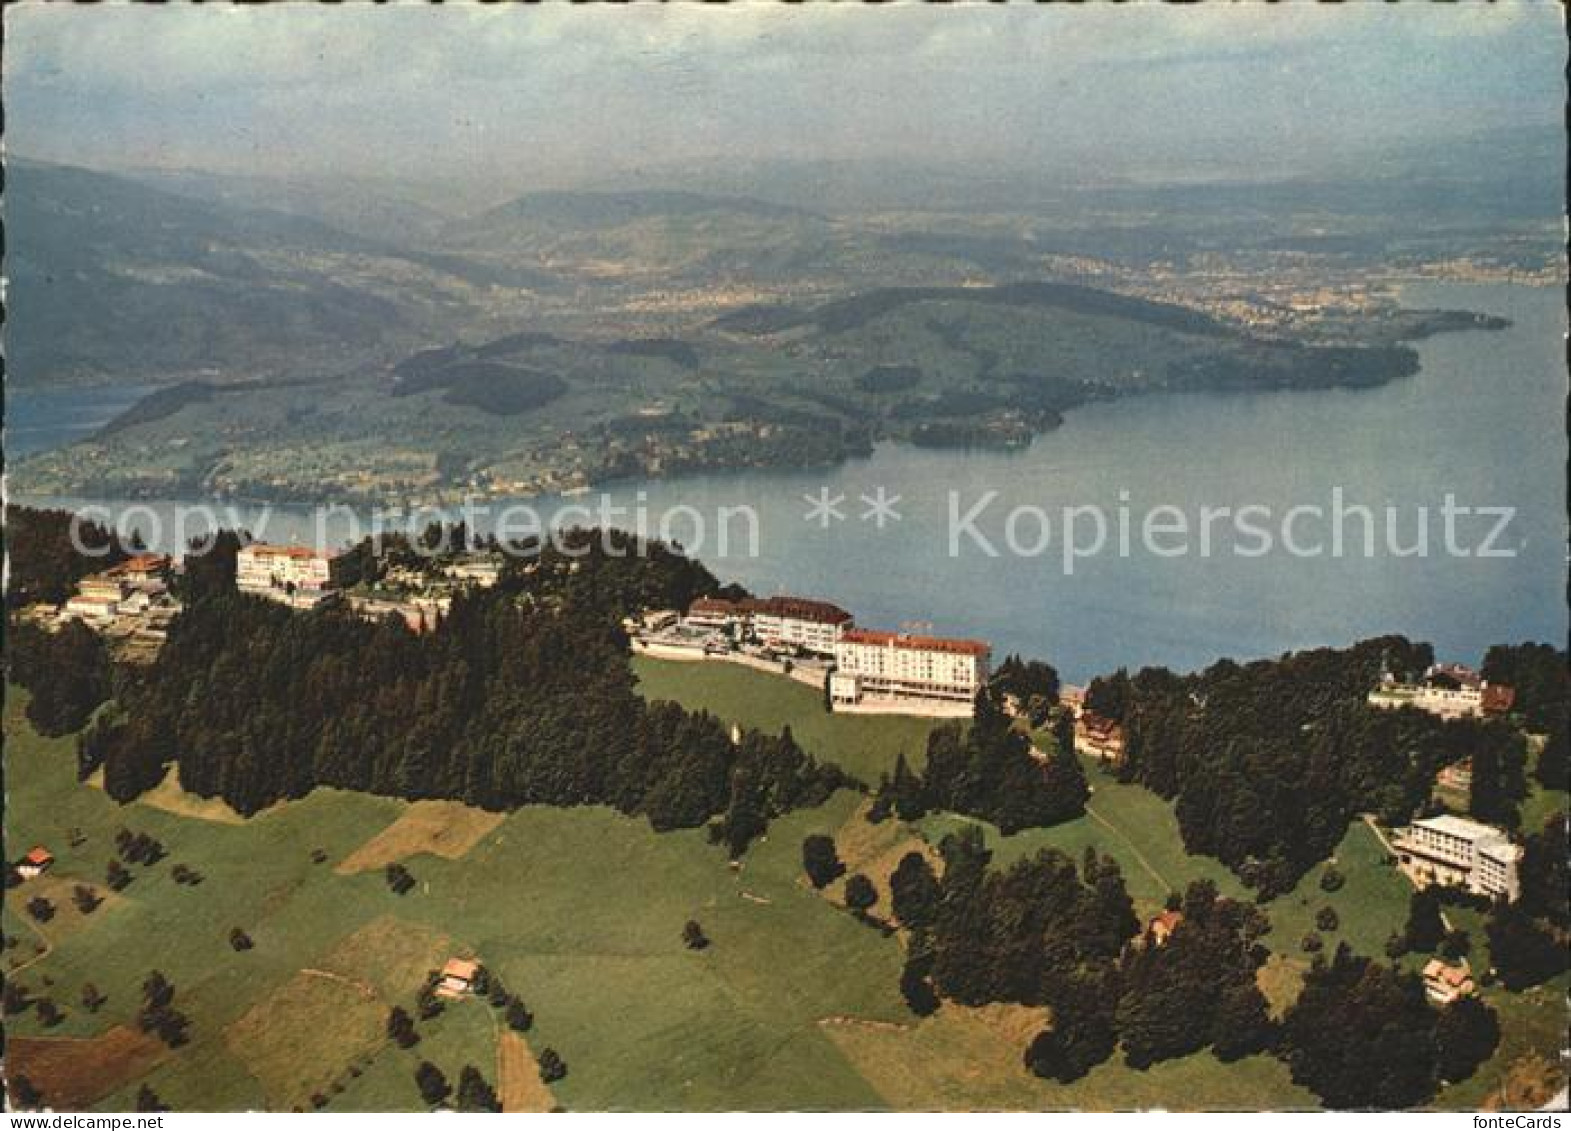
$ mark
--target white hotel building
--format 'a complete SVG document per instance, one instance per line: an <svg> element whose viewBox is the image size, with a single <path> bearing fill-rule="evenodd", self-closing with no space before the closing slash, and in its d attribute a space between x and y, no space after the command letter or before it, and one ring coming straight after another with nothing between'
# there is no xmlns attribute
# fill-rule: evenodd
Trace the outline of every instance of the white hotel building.
<svg viewBox="0 0 1571 1131"><path fill-rule="evenodd" d="M828 602L781 595L767 598L732 601L720 598L700 598L692 603L683 621L688 628L726 633L743 638L752 637L765 646L778 649L796 649L826 657L834 656L837 642L852 623L852 614Z"/></svg>
<svg viewBox="0 0 1571 1131"><path fill-rule="evenodd" d="M1523 848L1512 843L1502 830L1448 813L1436 817L1415 820L1396 845L1402 867L1420 887L1435 884L1457 887L1491 898L1516 899L1519 893L1517 867Z"/></svg>
<svg viewBox="0 0 1571 1131"><path fill-rule="evenodd" d="M318 604L332 587L331 570L332 555L324 554L305 547L256 543L240 549L237 556L236 585L241 592L262 596L300 608L310 608Z"/></svg>
<svg viewBox="0 0 1571 1131"><path fill-rule="evenodd" d="M837 668L830 681L831 704L854 705L866 700L927 700L969 704L990 677L990 647L979 641L914 635L864 629L846 629L834 647Z"/></svg>
<svg viewBox="0 0 1571 1131"><path fill-rule="evenodd" d="M752 633L762 642L771 647L797 648L824 656L834 656L837 644L852 621L852 614L832 604L801 598L778 596L759 600L745 601L741 603Z"/></svg>

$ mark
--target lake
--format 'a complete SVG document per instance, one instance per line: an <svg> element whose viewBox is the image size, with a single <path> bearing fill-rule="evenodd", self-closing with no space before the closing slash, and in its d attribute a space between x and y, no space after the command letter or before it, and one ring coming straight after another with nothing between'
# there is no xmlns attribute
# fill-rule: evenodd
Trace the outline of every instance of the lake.
<svg viewBox="0 0 1571 1131"><path fill-rule="evenodd" d="M87 437L154 390L158 386L123 386L112 388L35 388L7 389L4 426L4 448L8 458L15 458L60 447Z"/></svg>
<svg viewBox="0 0 1571 1131"><path fill-rule="evenodd" d="M1491 642L1567 638L1566 562L1564 298L1558 289L1425 283L1404 288L1407 305L1477 310L1513 319L1509 330L1445 335L1420 343L1421 373L1379 389L1142 397L1091 406L1070 413L1064 427L1018 452L937 452L893 445L831 471L716 475L620 486L608 492L613 505L647 510L652 531L668 515L672 531L719 575L761 593L788 591L841 603L864 625L984 637L996 650L1045 657L1073 680L1121 666L1161 664L1188 670L1223 656L1245 658L1394 632L1432 641L1445 657L1476 662ZM1064 508L1102 508L1108 532L1105 552L1064 562ZM309 536L309 516L277 509L269 516L241 513L255 534L276 540ZM757 515L757 556L747 553L745 522L733 520L728 553L718 552L714 519L721 507L745 507ZM599 506L597 496L527 501L548 521L564 506ZM1443 545L1447 495L1456 508L1510 508L1510 515L1453 513L1452 553ZM868 502L881 487L900 516L879 526ZM846 499L816 523L803 518L820 492ZM1402 557L1387 544L1388 520L1399 551L1417 548L1421 521L1429 523L1429 553ZM1210 520L1210 552L1200 552L1201 507L1237 515ZM1078 546L1090 548L1095 523L1084 511L1074 520ZM1273 538L1268 552L1242 524L1241 507ZM1346 514L1340 556L1331 538L1338 505ZM1367 554L1360 507L1369 508L1373 552ZM1122 516L1131 530L1127 553L1117 545ZM24 404L12 404L15 420L30 428ZM679 505L704 518L702 539L692 521ZM1140 534L1148 521L1160 528L1150 540ZM980 507L970 526L955 520Z"/></svg>

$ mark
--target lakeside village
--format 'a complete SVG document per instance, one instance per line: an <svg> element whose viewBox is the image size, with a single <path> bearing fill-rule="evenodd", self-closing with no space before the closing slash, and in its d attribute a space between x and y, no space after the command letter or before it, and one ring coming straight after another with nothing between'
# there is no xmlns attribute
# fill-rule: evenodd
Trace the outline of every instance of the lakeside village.
<svg viewBox="0 0 1571 1131"><path fill-rule="evenodd" d="M983 641L858 627L849 611L825 601L781 595L764 598L699 597L685 610L649 610L623 621L634 653L675 661L734 663L822 689L828 707L836 713L893 714L956 719L972 717L975 699L993 675L991 646ZM236 589L304 611L338 603L369 619L399 616L413 633L432 632L464 587L491 587L501 579L505 559L497 552L462 552L412 565L392 565L373 586L340 587L335 581L335 554L306 547L252 543L236 552ZM31 605L22 615L51 632L77 621L105 637L117 662L152 663L181 606L171 586L185 562L162 554L141 553L83 579L64 605ZM1387 843L1401 869L1415 886L1444 885L1493 900L1519 897L1518 865L1524 851L1503 829L1446 813L1415 820ZM1514 704L1513 688L1490 683L1465 665L1446 663L1433 665L1418 680L1404 681L1387 671L1366 699L1376 709L1412 708L1449 720L1504 715ZM1076 751L1112 771L1124 761L1125 736L1121 725L1086 708L1086 689L1064 685L1058 701L1072 714ZM1429 996L1444 1003L1476 991L1468 965L1451 965L1436 959L1423 972ZM1442 768L1435 783L1440 790L1467 791L1472 767L1465 761ZM23 878L39 875L53 862L47 846L37 846L15 866ZM1022 705L1006 701L1005 709L1018 715Z"/></svg>

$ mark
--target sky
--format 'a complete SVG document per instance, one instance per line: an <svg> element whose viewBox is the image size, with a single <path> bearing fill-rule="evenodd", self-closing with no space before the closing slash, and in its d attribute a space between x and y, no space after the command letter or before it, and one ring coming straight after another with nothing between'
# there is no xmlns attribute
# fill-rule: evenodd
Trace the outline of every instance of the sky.
<svg viewBox="0 0 1571 1131"><path fill-rule="evenodd" d="M1551 0L1502 0L1494 4L1265 4L1031 6L789 5L747 0L729 5L539 6L98 5L7 5L4 80L8 153L105 169L151 167L504 183L517 188L589 184L635 169L716 167L739 161L872 159L1023 168L1097 169L1131 177L1314 168L1398 143L1561 122L1565 44L1560 6Z"/></svg>

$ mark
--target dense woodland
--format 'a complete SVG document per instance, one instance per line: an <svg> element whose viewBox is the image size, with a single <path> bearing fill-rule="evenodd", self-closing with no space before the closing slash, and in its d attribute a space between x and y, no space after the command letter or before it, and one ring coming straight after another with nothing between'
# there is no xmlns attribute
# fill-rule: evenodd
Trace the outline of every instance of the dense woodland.
<svg viewBox="0 0 1571 1131"><path fill-rule="evenodd" d="M6 648L7 669L11 680L31 692L26 706L27 719L42 735L57 736L80 730L100 705L111 696L113 675L107 648L98 633L79 622L71 622L53 634L27 622L8 625Z"/></svg>
<svg viewBox="0 0 1571 1131"><path fill-rule="evenodd" d="M1089 791L1082 768L1074 752L1072 726L1067 714L1060 715L1059 730L1049 751L1038 751L1027 734L1014 727L1003 709L996 685L977 694L973 722L965 729L953 724L936 728L929 736L925 769L918 774L901 754L892 777L881 781L872 814L877 818L892 812L904 820L915 820L930 811L949 811L989 821L1007 835L1026 828L1050 826L1082 816Z"/></svg>
<svg viewBox="0 0 1571 1131"><path fill-rule="evenodd" d="M4 535L7 558L6 607L15 608L38 602L61 604L73 594L77 580L124 560L128 552L114 532L86 519L79 523L75 542L72 536L73 512L61 510L44 510L11 504L6 506Z"/></svg>
<svg viewBox="0 0 1571 1131"><path fill-rule="evenodd" d="M1571 665L1566 652L1542 643L1526 643L1519 645L1496 645L1487 652L1481 670L1484 679L1513 687L1516 694L1513 709L1530 732L1545 736L1545 743L1536 768L1537 780L1547 788L1564 789L1571 785Z"/></svg>
<svg viewBox="0 0 1571 1131"><path fill-rule="evenodd" d="M891 879L895 913L911 934L902 989L919 1012L932 1010L940 996L969 1006L1001 1001L1050 1006L1056 1023L1044 1038L1053 1046L1051 1057L1035 1044L1037 1072L1063 1080L1075 1079L1112 1054L1117 1040L1113 1014L1117 998L1119 956L1139 926L1121 874L1113 860L1089 854L1080 869L1063 853L1047 848L1002 870L993 870L979 831L973 827L945 838L940 846L943 868L939 877L920 855L907 856Z"/></svg>
<svg viewBox="0 0 1571 1131"><path fill-rule="evenodd" d="M1320 649L1243 665L1224 660L1199 673L1185 676L1155 667L1131 676L1122 671L1094 681L1087 691L1087 708L1125 724L1128 750L1120 775L1173 800L1187 849L1219 858L1267 898L1288 890L1310 867L1329 856L1357 812L1373 812L1388 824L1402 824L1428 806L1437 770L1470 756L1474 761L1473 814L1513 828L1526 790L1526 747L1518 729L1502 719L1444 721L1417 710L1379 710L1366 705L1366 695L1387 668L1400 674L1422 672L1433 660L1430 646L1384 636L1340 650Z"/></svg>
<svg viewBox="0 0 1571 1131"><path fill-rule="evenodd" d="M198 586L155 665L96 716L80 741L80 772L104 768L106 790L123 802L151 787L175 764L182 788L250 813L324 785L410 798L449 798L496 810L528 804L602 804L647 816L656 829L711 825L715 837L737 854L780 812L821 803L835 789L856 783L805 755L788 731L776 737L747 732L735 744L719 720L666 703L647 704L635 691L619 615L641 605L686 602L690 587L710 588L714 579L669 550L625 559L588 531L573 544L543 551L508 573L496 588L462 595L432 633L415 635L397 617L375 624L333 607L302 614L264 600Z"/></svg>
<svg viewBox="0 0 1571 1131"><path fill-rule="evenodd" d="M1494 1051L1500 1035L1495 1012L1477 999L1467 998L1441 1009L1429 1003L1417 975L1351 953L1343 944L1329 962L1317 957L1299 996L1283 1020L1280 1052L1298 1083L1313 1090L1329 1108L1397 1110L1423 1104L1434 1096L1441 1081L1466 1079Z"/></svg>
<svg viewBox="0 0 1571 1131"><path fill-rule="evenodd" d="M1040 1076L1071 1083L1119 1052L1136 1069L1206 1050L1225 1062L1269 1052L1287 1061L1295 1079L1334 1108L1403 1107L1433 1098L1443 1081L1465 1079L1493 1052L1500 1035L1493 1010L1474 999L1440 1009L1428 1003L1417 975L1339 950L1330 962L1317 955L1302 995L1281 1021L1273 1019L1255 976L1269 954L1261 940L1272 928L1266 913L1256 905L1222 898L1208 881L1198 881L1168 900L1180 917L1164 941L1142 932L1118 865L1090 850L1079 866L1057 850L1044 849L999 871L973 826L940 843L941 871L916 851L902 859L890 878L895 917L911 933L901 990L914 1011L925 1016L949 1001L972 1006L1002 1001L1050 1008L1053 1022L1024 1049L1025 1066ZM817 844L803 854L808 867L826 851Z"/></svg>

